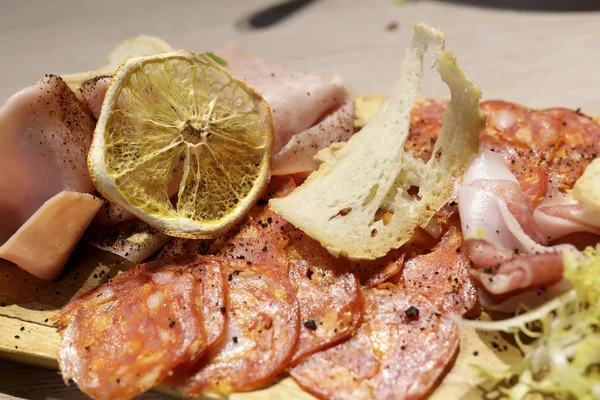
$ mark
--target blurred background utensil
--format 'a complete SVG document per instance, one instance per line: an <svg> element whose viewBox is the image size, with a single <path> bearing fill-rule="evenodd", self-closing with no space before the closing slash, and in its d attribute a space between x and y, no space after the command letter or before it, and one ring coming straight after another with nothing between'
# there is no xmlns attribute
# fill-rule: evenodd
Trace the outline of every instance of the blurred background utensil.
<svg viewBox="0 0 600 400"><path fill-rule="evenodd" d="M315 0L289 0L283 2L268 6L240 19L235 25L240 29L261 29L270 27L277 24L283 20L290 17L305 7L317 1Z"/></svg>

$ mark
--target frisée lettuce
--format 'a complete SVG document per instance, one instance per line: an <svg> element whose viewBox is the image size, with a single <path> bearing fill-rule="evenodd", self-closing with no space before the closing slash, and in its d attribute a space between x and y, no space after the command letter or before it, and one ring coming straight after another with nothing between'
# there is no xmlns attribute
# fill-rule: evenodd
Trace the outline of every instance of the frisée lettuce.
<svg viewBox="0 0 600 400"><path fill-rule="evenodd" d="M538 308L506 320L489 322L464 320L457 316L450 317L461 325L483 330L513 332L518 345L524 354L523 358L508 369L500 373L491 372L478 366L474 366L483 376L504 386L501 391L512 400L523 399L528 393L535 392L550 394L557 398L596 399L600 398L600 244L596 248L589 247L582 252L567 251L563 252L564 275L572 285L572 289ZM525 344L522 337L532 338L532 342Z"/></svg>

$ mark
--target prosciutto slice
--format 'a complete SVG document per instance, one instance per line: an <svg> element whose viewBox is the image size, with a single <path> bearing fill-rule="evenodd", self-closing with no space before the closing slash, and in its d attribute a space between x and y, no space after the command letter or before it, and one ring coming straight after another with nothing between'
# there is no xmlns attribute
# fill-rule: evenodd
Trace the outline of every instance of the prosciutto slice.
<svg viewBox="0 0 600 400"><path fill-rule="evenodd" d="M518 292L552 284L561 280L562 272L561 249L593 243L600 233L600 218L566 195L587 166L599 154L600 126L594 120L576 111L561 109L535 110L516 104L503 101L485 101L480 107L488 112L487 126L481 134L482 145L487 150L471 164L457 192L463 234L466 240L467 253L476 268L473 273L488 292L495 295ZM440 129L443 112L448 103L442 100L426 100L416 105L411 116L411 130L406 146L421 158L428 159Z"/></svg>
<svg viewBox="0 0 600 400"><path fill-rule="evenodd" d="M48 201L61 192L82 193L93 193L94 187L88 173L86 161L94 127L94 120L63 80L56 76L48 75L37 83L12 96L0 110L0 201L0 245L5 244L1 257L9 257L23 268L44 279L52 279L57 276L81 234L81 230L91 221L89 216L97 211L100 203L85 196L81 204L68 212L68 217L77 221L77 228L60 234L61 243L55 242L49 233L56 229L44 231L50 214L57 217L65 211L65 205L75 194L65 194ZM27 260L10 255L17 249L28 245L19 241L36 236L36 246L29 248ZM53 247L49 260L41 261L49 254L36 252Z"/></svg>
<svg viewBox="0 0 600 400"><path fill-rule="evenodd" d="M499 155L485 150L470 166L458 191L458 199L462 228L470 257L478 271L472 272L486 290L495 295L556 283L562 278L562 248L575 249L572 245L545 246L546 242L533 217L533 210L527 196L515 189L516 179L510 172Z"/></svg>

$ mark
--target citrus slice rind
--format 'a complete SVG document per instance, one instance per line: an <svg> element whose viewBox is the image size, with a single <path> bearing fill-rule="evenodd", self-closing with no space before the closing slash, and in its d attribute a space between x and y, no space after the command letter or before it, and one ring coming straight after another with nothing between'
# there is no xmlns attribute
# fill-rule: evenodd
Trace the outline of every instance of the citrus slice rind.
<svg viewBox="0 0 600 400"><path fill-rule="evenodd" d="M119 204L144 221L169 235L188 238L210 238L222 234L240 220L264 189L270 177L269 166L274 130L268 105L260 95L244 83L237 80L206 55L181 51L127 59L117 70L107 91L88 158L90 173L98 191L108 199Z"/></svg>

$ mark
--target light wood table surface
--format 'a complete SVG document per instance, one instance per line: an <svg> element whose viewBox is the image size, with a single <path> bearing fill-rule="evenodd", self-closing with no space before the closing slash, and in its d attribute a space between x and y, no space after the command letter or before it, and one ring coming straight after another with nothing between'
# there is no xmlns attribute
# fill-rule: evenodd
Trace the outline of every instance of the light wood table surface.
<svg viewBox="0 0 600 400"><path fill-rule="evenodd" d="M89 70L102 65L108 52L123 39L141 34L157 35L178 48L209 50L232 44L253 55L282 63L297 69L339 74L358 93L387 93L397 77L400 59L409 41L412 21L419 20L443 29L447 36L447 47L453 51L466 71L481 87L486 99L499 98L537 107L564 106L581 109L587 113L600 115L600 11L579 12L520 11L468 5L455 2L417 1L399 5L392 0L317 0L275 26L259 30L240 29L239 21L253 12L274 3L268 0L143 0L133 1L111 0L94 1L60 0L0 0L0 103L16 91L34 82L47 73L62 74ZM56 372L0 361L0 398L51 399L70 399L85 398L74 388L65 388ZM448 96L434 73L428 73L422 91L426 96ZM396 30L385 29L392 22L399 24ZM146 394L144 398L163 398L157 394ZM537 1L548 6L552 1ZM565 0L554 4L573 2Z"/></svg>

